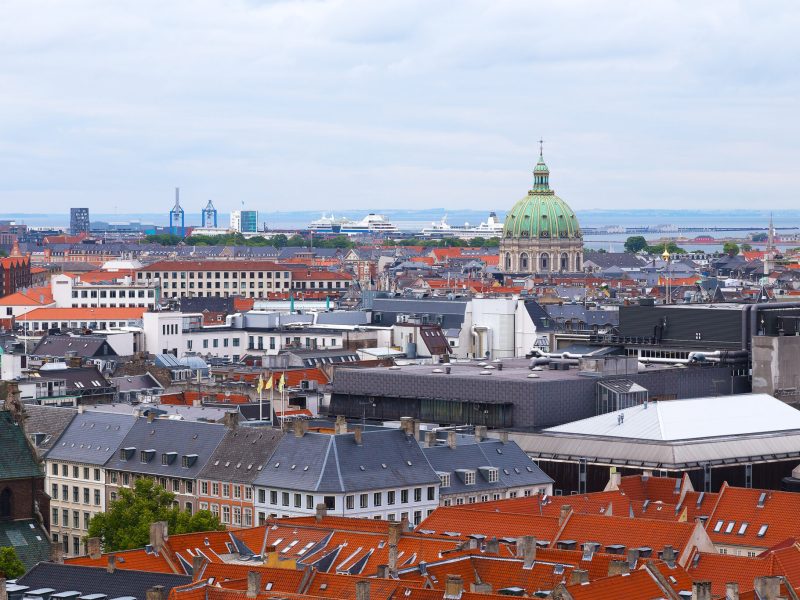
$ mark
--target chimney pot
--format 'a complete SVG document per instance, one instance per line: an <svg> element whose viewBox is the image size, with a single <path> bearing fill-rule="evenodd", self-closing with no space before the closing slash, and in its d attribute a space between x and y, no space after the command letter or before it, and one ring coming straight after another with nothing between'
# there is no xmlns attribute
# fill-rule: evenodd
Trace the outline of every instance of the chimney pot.
<svg viewBox="0 0 800 600"><path fill-rule="evenodd" d="M157 585L150 588L146 591L146 600L165 600L164 586Z"/></svg>
<svg viewBox="0 0 800 600"><path fill-rule="evenodd" d="M571 505L567 504L561 506L559 517L559 525L562 525L566 520L572 511Z"/></svg>
<svg viewBox="0 0 800 600"><path fill-rule="evenodd" d="M63 556L63 547L60 542L51 542L50 551L50 558L51 562L59 564L63 564L64 561Z"/></svg>
<svg viewBox="0 0 800 600"><path fill-rule="evenodd" d="M627 561L617 560L611 560L608 565L608 576L612 576L619 575L628 574L630 571L629 563Z"/></svg>
<svg viewBox="0 0 800 600"><path fill-rule="evenodd" d="M106 569L107 573L114 573L116 568L116 556L113 554L109 554L107 558L107 564Z"/></svg>
<svg viewBox="0 0 800 600"><path fill-rule="evenodd" d="M425 432L425 447L432 447L436 445L436 438L437 440L436 431L430 430Z"/></svg>
<svg viewBox="0 0 800 600"><path fill-rule="evenodd" d="M476 442L482 442L486 437L487 431L487 427L482 425L477 425L479 426L475 426L474 433Z"/></svg>
<svg viewBox="0 0 800 600"><path fill-rule="evenodd" d="M377 566L377 577L381 579L385 579L389 577L388 569L388 565L384 564L382 564Z"/></svg>
<svg viewBox="0 0 800 600"><path fill-rule="evenodd" d="M230 429L235 430L237 429L239 424L238 413L235 411L229 411L224 414L223 421L224 425Z"/></svg>
<svg viewBox="0 0 800 600"><path fill-rule="evenodd" d="M498 538L494 537L486 541L485 548L485 552L489 554L499 554L499 543Z"/></svg>
<svg viewBox="0 0 800 600"><path fill-rule="evenodd" d="M335 434L337 435L347 433L347 424L346 419L344 415L339 415L336 417L335 428Z"/></svg>
<svg viewBox="0 0 800 600"><path fill-rule="evenodd" d="M293 428L295 437L300 438L304 437L308 429L308 422L302 419L299 419L293 422Z"/></svg>
<svg viewBox="0 0 800 600"><path fill-rule="evenodd" d="M359 426L354 427L354 441L357 445L361 446L363 442L362 437L363 428L359 424Z"/></svg>
<svg viewBox="0 0 800 600"><path fill-rule="evenodd" d="M148 412L147 417L147 421L148 423L152 423L155 419L155 412L151 410L151 411Z"/></svg>
<svg viewBox="0 0 800 600"><path fill-rule="evenodd" d="M537 550L536 539L534 536L523 536L517 539L516 547L517 557L523 559L523 568L528 569L532 568L535 562Z"/></svg>
<svg viewBox="0 0 800 600"><path fill-rule="evenodd" d="M327 515L327 508L324 503L320 503L316 505L315 522L321 522Z"/></svg>
<svg viewBox="0 0 800 600"><path fill-rule="evenodd" d="M161 521L157 522L151 523L150 528L150 545L155 552L160 552L163 546L164 542L168 537L167 529L168 525L166 521Z"/></svg>
<svg viewBox="0 0 800 600"><path fill-rule="evenodd" d="M255 598L257 597L261 587L261 573L253 571L248 571L247 576L247 589L246 594L247 598Z"/></svg>

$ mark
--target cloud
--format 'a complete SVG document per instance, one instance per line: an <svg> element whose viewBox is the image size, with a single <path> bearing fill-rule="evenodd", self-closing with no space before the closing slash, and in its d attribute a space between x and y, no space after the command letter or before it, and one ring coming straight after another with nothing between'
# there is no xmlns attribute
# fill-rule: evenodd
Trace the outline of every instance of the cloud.
<svg viewBox="0 0 800 600"><path fill-rule="evenodd" d="M800 8L793 2L668 1L599 3L586 0L544 1L320 0L277 2L191 0L170 2L77 0L73 2L9 0L0 7L0 207L16 206L23 200L30 211L63 212L68 203L82 202L98 212L111 203L159 213L169 206L173 186L181 185L185 204L199 207L209 196L222 211L238 207L242 200L265 212L290 203L298 209L416 207L507 209L526 189L539 135L544 137L554 186L575 208L680 207L745 208L766 202L776 209L796 206L799 121L795 115L800 85L793 62L799 51Z"/></svg>

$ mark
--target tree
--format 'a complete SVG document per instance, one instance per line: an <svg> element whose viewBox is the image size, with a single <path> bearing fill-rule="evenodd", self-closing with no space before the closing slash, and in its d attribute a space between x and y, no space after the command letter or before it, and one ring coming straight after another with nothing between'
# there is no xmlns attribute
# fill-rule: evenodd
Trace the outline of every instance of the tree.
<svg viewBox="0 0 800 600"><path fill-rule="evenodd" d="M0 550L0 575L6 579L15 579L24 574L26 570L24 564L22 563L13 547L2 547Z"/></svg>
<svg viewBox="0 0 800 600"><path fill-rule="evenodd" d="M752 247L751 245L747 243L742 243L744 244L741 244L740 248L742 252L748 252L752 251Z"/></svg>
<svg viewBox="0 0 800 600"><path fill-rule="evenodd" d="M88 537L100 537L106 552L111 552L144 547L149 541L150 523L166 520L170 533L178 534L198 531L221 530L225 528L214 515L208 511L200 511L190 514L173 506L174 494L162 488L152 479L144 477L136 480L133 489L122 488L118 499L112 502L106 512L96 514L89 522Z"/></svg>
<svg viewBox="0 0 800 600"><path fill-rule="evenodd" d="M734 256L738 254L740 250L738 245L733 242L725 242L723 245L723 252L730 256Z"/></svg>
<svg viewBox="0 0 800 600"><path fill-rule="evenodd" d="M629 236L624 244L624 248L626 252L635 253L640 252L648 247L648 244L646 240L643 236Z"/></svg>
<svg viewBox="0 0 800 600"><path fill-rule="evenodd" d="M760 233L754 233L750 236L752 241L755 242L764 242L768 241L768 234L763 232L758 232Z"/></svg>
<svg viewBox="0 0 800 600"><path fill-rule="evenodd" d="M303 237L297 234L295 234L288 238L286 246L291 247L304 247L308 245L307 240Z"/></svg>

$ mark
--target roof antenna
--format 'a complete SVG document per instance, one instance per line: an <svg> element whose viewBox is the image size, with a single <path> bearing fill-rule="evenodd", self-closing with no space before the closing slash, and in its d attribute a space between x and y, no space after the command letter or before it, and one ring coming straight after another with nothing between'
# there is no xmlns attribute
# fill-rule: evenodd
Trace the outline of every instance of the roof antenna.
<svg viewBox="0 0 800 600"><path fill-rule="evenodd" d="M544 143L543 139L540 138L539 142L540 146L540 158L543 157L543 143Z"/></svg>

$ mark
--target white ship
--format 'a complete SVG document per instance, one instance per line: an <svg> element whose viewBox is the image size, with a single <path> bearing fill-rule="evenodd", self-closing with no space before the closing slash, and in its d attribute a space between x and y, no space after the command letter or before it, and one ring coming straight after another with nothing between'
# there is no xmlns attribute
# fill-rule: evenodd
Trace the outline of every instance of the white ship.
<svg viewBox="0 0 800 600"><path fill-rule="evenodd" d="M503 229L503 223L499 221L495 213L491 211L486 222L482 222L476 226L471 226L468 222L463 225L450 225L446 222L447 216L445 215L439 223L432 223L430 227L423 228L420 233L423 237L436 238L455 237L463 239L470 239L476 237L490 238L495 237L501 237Z"/></svg>
<svg viewBox="0 0 800 600"><path fill-rule="evenodd" d="M316 233L323 233L342 234L350 236L367 235L390 235L399 233L399 229L382 215L371 213L359 221L353 221L344 217L336 218L332 213L330 217L323 214L321 218L313 221L309 224L308 229Z"/></svg>

